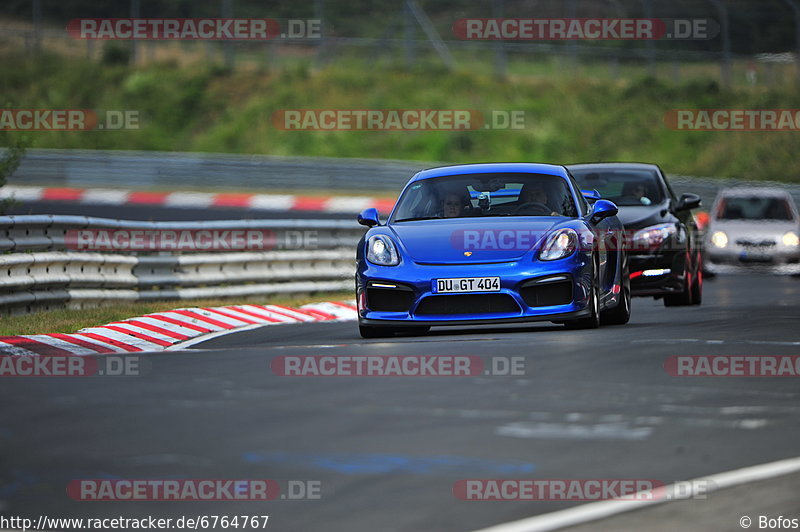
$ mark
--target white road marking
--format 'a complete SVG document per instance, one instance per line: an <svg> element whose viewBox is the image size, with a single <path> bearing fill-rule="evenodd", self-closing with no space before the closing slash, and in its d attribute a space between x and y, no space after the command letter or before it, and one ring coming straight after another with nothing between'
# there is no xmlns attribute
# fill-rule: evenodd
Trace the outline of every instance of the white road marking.
<svg viewBox="0 0 800 532"><path fill-rule="evenodd" d="M666 498L651 500L610 500L594 502L563 510L501 524L474 532L537 532L557 530L572 526L588 523L631 511L640 510L647 506L669 502ZM690 480L691 496L698 494L698 486L705 494L727 488L786 475L800 471L800 456L787 459L739 469ZM677 488L673 485L665 487L666 493L675 493ZM683 483L680 489L684 489L687 484Z"/></svg>
<svg viewBox="0 0 800 532"><path fill-rule="evenodd" d="M654 429L650 427L633 427L626 423L606 423L584 424L524 422L514 422L499 427L494 431L497 435L521 438L540 439L604 440L644 440L651 436Z"/></svg>
<svg viewBox="0 0 800 532"><path fill-rule="evenodd" d="M192 346L218 337L254 329L270 325L266 323L264 324L254 324L229 330L220 330L215 332L204 334L200 337L180 342L164 348L165 351L178 351L183 350ZM192 350L193 353L198 351Z"/></svg>
<svg viewBox="0 0 800 532"><path fill-rule="evenodd" d="M676 338L674 339L663 339L633 340L629 343L634 343L638 344L643 343L647 344L658 343L672 344L683 343L702 343L714 345L727 344L769 345L800 346L800 341L781 341L759 340L729 340L682 338Z"/></svg>

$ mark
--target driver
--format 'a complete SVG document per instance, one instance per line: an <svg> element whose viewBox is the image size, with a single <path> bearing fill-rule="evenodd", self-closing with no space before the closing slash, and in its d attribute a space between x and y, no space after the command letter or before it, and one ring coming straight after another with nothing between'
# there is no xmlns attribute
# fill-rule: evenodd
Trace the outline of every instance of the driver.
<svg viewBox="0 0 800 532"><path fill-rule="evenodd" d="M542 182L537 181L527 183L523 186L520 192L519 201L520 207L530 203L539 203L551 209L553 208L548 203L548 195ZM550 216L557 216L559 215L556 211L551 211Z"/></svg>
<svg viewBox="0 0 800 532"><path fill-rule="evenodd" d="M649 205L653 202L646 196L646 184L639 182L634 182L630 183L626 183L623 188L622 195L635 198L638 201L644 205Z"/></svg>

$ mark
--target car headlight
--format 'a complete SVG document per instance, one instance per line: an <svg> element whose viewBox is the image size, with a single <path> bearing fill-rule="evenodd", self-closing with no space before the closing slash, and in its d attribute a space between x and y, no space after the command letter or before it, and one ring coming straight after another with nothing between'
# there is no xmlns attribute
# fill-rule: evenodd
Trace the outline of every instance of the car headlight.
<svg viewBox="0 0 800 532"><path fill-rule="evenodd" d="M785 246L792 247L797 247L800 243L800 239L795 232L790 231L782 236L782 241Z"/></svg>
<svg viewBox="0 0 800 532"><path fill-rule="evenodd" d="M539 254L540 260L547 261L562 259L572 254L577 249L578 235L573 229L565 228L554 232L548 236Z"/></svg>
<svg viewBox="0 0 800 532"><path fill-rule="evenodd" d="M393 242L388 236L382 235L377 235L369 238L367 244L367 260L373 264L385 266L394 266L400 263L398 252Z"/></svg>
<svg viewBox="0 0 800 532"><path fill-rule="evenodd" d="M722 231L715 231L711 237L711 241L714 246L720 248L725 248L728 244L729 240L727 234Z"/></svg>
<svg viewBox="0 0 800 532"><path fill-rule="evenodd" d="M669 223L664 223L647 227L639 230L634 233L632 239L634 247L638 249L644 248L646 249L655 248L661 246L667 239L676 234L677 230L676 225Z"/></svg>

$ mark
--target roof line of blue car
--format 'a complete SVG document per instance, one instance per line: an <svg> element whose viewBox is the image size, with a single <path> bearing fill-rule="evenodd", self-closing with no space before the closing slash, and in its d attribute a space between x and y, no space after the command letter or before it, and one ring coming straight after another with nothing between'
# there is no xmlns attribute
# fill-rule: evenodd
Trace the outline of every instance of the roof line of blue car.
<svg viewBox="0 0 800 532"><path fill-rule="evenodd" d="M486 173L501 172L535 173L553 175L567 178L567 172L564 166L551 164L539 163L474 163L470 164L454 165L432 168L420 171L410 180L413 181L452 175Z"/></svg>

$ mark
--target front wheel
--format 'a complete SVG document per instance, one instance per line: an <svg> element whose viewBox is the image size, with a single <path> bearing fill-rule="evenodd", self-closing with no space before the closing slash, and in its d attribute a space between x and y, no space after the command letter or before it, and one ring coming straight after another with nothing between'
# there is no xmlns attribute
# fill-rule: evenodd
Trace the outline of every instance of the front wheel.
<svg viewBox="0 0 800 532"><path fill-rule="evenodd" d="M687 258L684 274L683 286L681 292L672 294L666 294L664 297L664 304L666 307L681 306L687 306L692 304L692 299L693 283L691 281L691 276L688 259Z"/></svg>
<svg viewBox="0 0 800 532"><path fill-rule="evenodd" d="M630 280L628 274L627 268L623 275L620 295L620 299L616 308L601 312L601 322L605 325L623 325L629 322L631 314L631 301Z"/></svg>
<svg viewBox="0 0 800 532"><path fill-rule="evenodd" d="M595 260L593 268L591 292L589 305L591 313L588 317L575 320L570 320L565 322L566 329L594 329L600 327L599 294L599 266Z"/></svg>
<svg viewBox="0 0 800 532"><path fill-rule="evenodd" d="M702 256L698 255L698 264L696 276L694 280L691 291L691 295L692 305L702 305L703 283L703 279L704 275L703 271Z"/></svg>

